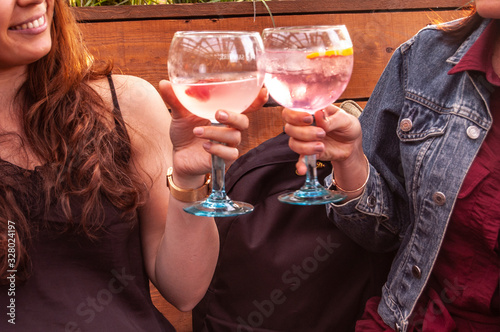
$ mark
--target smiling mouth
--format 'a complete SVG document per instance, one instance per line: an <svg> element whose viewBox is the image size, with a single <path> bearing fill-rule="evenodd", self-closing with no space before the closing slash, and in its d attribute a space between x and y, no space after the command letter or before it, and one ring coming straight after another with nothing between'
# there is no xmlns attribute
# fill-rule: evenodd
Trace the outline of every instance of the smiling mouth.
<svg viewBox="0 0 500 332"><path fill-rule="evenodd" d="M24 23L20 25L15 26L8 28L11 30L17 30L17 31L30 29L37 28L41 26L45 23L45 18L46 17L42 16L41 17L30 22Z"/></svg>

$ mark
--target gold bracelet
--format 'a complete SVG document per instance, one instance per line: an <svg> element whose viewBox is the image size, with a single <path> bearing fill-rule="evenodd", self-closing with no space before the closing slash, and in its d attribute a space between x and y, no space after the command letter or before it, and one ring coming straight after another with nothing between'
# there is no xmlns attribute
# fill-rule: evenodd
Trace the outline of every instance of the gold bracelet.
<svg viewBox="0 0 500 332"><path fill-rule="evenodd" d="M175 184L173 181L173 167L169 167L167 171L166 180L167 178L167 186L170 190L170 194L176 199L183 202L193 202L202 200L206 198L209 194L211 190L211 175L209 174L206 175L205 182L201 187L194 189L184 189L177 186Z"/></svg>
<svg viewBox="0 0 500 332"><path fill-rule="evenodd" d="M332 177L332 181L333 185L335 185L338 190L343 192L346 193L354 193L364 189L369 179L370 175L370 167L369 162L366 156L367 155L364 155L367 165L368 173L367 177L365 181L362 186L354 190L346 190L342 188L337 184L333 173Z"/></svg>

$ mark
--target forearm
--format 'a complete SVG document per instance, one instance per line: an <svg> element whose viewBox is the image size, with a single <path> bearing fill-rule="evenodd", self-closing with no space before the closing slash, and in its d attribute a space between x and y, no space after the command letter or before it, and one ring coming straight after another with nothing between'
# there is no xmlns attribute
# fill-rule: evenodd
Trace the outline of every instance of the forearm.
<svg viewBox="0 0 500 332"><path fill-rule="evenodd" d="M183 311L190 310L201 300L207 289L213 275L218 257L219 247L218 231L213 218L197 217L186 213L181 208L187 204L170 197L167 219L164 234L159 245L155 263L155 272L156 286L168 301Z"/></svg>

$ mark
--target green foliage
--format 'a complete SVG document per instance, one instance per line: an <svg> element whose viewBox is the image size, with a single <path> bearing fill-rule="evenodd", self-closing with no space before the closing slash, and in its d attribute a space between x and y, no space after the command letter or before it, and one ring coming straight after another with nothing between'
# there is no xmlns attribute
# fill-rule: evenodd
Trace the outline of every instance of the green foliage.
<svg viewBox="0 0 500 332"><path fill-rule="evenodd" d="M254 11L255 9L255 2L260 1L266 8L272 20L273 26L275 26L274 19L270 10L266 2L272 0L69 0L69 5L75 7L105 6L128 5L145 5L168 4L197 3L206 3L229 2L242 2L246 1L250 2L254 2Z"/></svg>

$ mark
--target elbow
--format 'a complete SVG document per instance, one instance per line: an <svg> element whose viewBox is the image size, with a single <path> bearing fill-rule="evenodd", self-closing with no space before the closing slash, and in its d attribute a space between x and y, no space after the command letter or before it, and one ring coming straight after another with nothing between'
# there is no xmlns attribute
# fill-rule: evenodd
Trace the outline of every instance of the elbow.
<svg viewBox="0 0 500 332"><path fill-rule="evenodd" d="M202 297L201 297L199 298L198 298L190 300L183 299L182 301L172 301L172 305L174 305L179 311L184 312L188 312L194 309L199 302L201 301Z"/></svg>
<svg viewBox="0 0 500 332"><path fill-rule="evenodd" d="M175 306L179 311L184 312L188 312L192 311L195 307L197 303L185 303L181 305L175 305Z"/></svg>
<svg viewBox="0 0 500 332"><path fill-rule="evenodd" d="M189 296L183 296L175 299L171 299L170 302L172 305L176 307L179 311L184 312L188 312L194 309L203 298L205 294L205 291L201 292L196 292L196 294L192 294Z"/></svg>

